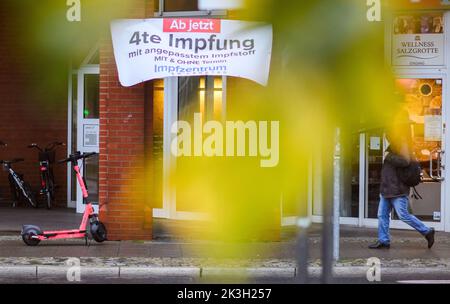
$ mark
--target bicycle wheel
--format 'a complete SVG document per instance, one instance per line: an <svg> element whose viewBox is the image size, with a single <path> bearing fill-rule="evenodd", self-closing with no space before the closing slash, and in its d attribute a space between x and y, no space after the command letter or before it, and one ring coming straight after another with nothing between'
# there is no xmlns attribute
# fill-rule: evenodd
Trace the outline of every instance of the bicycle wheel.
<svg viewBox="0 0 450 304"><path fill-rule="evenodd" d="M52 200L53 202L55 199L55 185L54 176L52 172L51 167L48 172L48 179L47 181L48 189L50 192Z"/></svg>
<svg viewBox="0 0 450 304"><path fill-rule="evenodd" d="M30 185L26 182L24 182L22 186L22 189L24 197L30 204L33 208L37 208L38 206L38 204L35 196L32 190Z"/></svg>
<svg viewBox="0 0 450 304"><path fill-rule="evenodd" d="M47 173L45 177L46 179L46 205L47 209L51 209L52 207L53 202L54 198L54 189L53 182L48 174Z"/></svg>
<svg viewBox="0 0 450 304"><path fill-rule="evenodd" d="M17 185L10 173L8 176L8 177L10 188L11 197L12 201L12 206L15 207L18 205L19 198L21 197L21 191Z"/></svg>

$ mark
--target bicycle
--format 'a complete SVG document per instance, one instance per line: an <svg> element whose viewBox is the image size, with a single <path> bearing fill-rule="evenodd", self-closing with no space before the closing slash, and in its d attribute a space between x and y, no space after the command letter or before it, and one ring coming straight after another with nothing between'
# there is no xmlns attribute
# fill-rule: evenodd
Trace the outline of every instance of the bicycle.
<svg viewBox="0 0 450 304"><path fill-rule="evenodd" d="M40 180L41 180L39 194L46 196L46 205L47 209L51 209L53 202L55 198L55 189L56 187L54 179L53 168L52 164L55 162L55 151L58 146L66 146L63 142L56 142L49 143L43 150L39 145L35 143L30 144L27 148L34 148L39 151L38 160L39 160Z"/></svg>
<svg viewBox="0 0 450 304"><path fill-rule="evenodd" d="M16 172L12 169L12 164L24 161L24 158L17 158L12 160L0 160L0 163L5 171L8 172L8 177L10 185L13 201L12 206L15 207L21 199L25 199L33 208L37 208L38 206L36 198L33 192L29 183L24 181L23 175ZM6 144L0 143L1 146L6 146Z"/></svg>

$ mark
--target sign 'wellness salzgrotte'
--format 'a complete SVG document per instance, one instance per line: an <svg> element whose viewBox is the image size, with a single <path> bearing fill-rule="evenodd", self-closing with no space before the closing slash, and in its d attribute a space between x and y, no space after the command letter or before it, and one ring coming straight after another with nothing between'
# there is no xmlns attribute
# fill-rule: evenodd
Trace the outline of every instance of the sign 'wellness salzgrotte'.
<svg viewBox="0 0 450 304"><path fill-rule="evenodd" d="M132 19L116 20L111 23L111 28L115 59L117 64L120 83L127 87L152 79L176 76L220 75L247 78L263 85L267 84L270 66L272 43L272 26L260 23L214 19L170 18L154 19L136 20Z"/></svg>
<svg viewBox="0 0 450 304"><path fill-rule="evenodd" d="M399 66L440 66L444 65L444 34L402 34L402 35L393 35L393 53L392 64Z"/></svg>

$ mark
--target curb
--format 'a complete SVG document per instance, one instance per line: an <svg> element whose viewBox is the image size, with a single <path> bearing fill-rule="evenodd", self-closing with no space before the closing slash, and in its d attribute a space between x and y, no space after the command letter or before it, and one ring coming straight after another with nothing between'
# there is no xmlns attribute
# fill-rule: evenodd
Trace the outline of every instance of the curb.
<svg viewBox="0 0 450 304"><path fill-rule="evenodd" d="M130 267L126 266L118 267L96 267L82 266L78 274L82 277L94 278L95 277L122 279L139 279L163 277L178 277L189 278L212 277L244 277L267 278L293 278L297 275L295 267L280 268L262 267L246 268L194 267ZM37 266L0 266L0 279L22 278L27 279L67 279L68 275L73 276L77 273L77 269L66 266L54 266L41 265Z"/></svg>
<svg viewBox="0 0 450 304"><path fill-rule="evenodd" d="M119 267L119 278L132 279L138 278L171 277L186 277L197 278L201 276L201 268L197 267Z"/></svg>
<svg viewBox="0 0 450 304"><path fill-rule="evenodd" d="M127 266L101 267L82 266L78 273L80 277L95 278L118 279L139 279L165 277L193 278L216 277L239 277L262 278L294 278L298 276L297 269L293 267L276 268L266 267L242 268L198 267L131 267ZM67 280L68 277L74 277L77 273L77 269L66 266L56 266L41 265L37 266L0 266L0 279L41 279L45 280L52 279L58 279ZM450 269L442 267L428 268L408 268L395 267L391 268L381 268L382 275L395 275L400 273L405 275L424 274L450 274ZM358 277L366 277L369 267L359 266L334 267L334 277L338 278L341 277L351 278ZM308 272L310 277L317 277L321 275L322 267L309 267Z"/></svg>
<svg viewBox="0 0 450 304"><path fill-rule="evenodd" d="M0 279L11 278L35 279L37 278L37 266L0 266Z"/></svg>
<svg viewBox="0 0 450 304"><path fill-rule="evenodd" d="M261 278L270 278L268 277L277 278L292 278L296 276L296 268L293 267L279 268L262 267L256 268L225 268L207 267L201 269L202 273L201 274L202 277L215 277L220 276L224 277L233 276L256 277Z"/></svg>

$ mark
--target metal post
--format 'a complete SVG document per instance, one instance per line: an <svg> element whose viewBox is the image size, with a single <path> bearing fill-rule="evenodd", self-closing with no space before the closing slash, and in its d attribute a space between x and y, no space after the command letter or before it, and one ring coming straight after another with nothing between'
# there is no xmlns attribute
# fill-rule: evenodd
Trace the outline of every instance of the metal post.
<svg viewBox="0 0 450 304"><path fill-rule="evenodd" d="M308 250L308 229L311 223L309 217L299 217L297 224L298 229L297 236L297 282L300 284L304 284L308 283L308 257L309 259Z"/></svg>
<svg viewBox="0 0 450 304"><path fill-rule="evenodd" d="M311 175L310 174L310 160L305 160L304 166L305 170L304 174L302 174L299 180L299 191L297 199L297 211L298 216L296 224L297 228L297 242L296 246L297 266L296 278L298 284L305 284L309 282L308 265L309 252L308 243L308 232L311 222L308 211L308 201L311 193L308 191L312 190L309 188Z"/></svg>
<svg viewBox="0 0 450 304"><path fill-rule="evenodd" d="M341 144L340 137L341 139L340 129L338 128L336 129L335 138L334 163L333 165L334 169L333 171L334 179L334 183L333 198L334 202L333 207L333 260L336 261L339 259L339 246L340 232L339 228L340 208L341 199L342 195L341 186L342 174L341 167L342 163L341 150Z"/></svg>
<svg viewBox="0 0 450 304"><path fill-rule="evenodd" d="M333 143L323 142L322 145L322 174L323 180L322 184L323 202L323 219L322 242L322 283L326 284L331 283L332 279L333 257L333 211L334 199L333 195L334 185L333 169L334 159L334 147ZM334 138L334 132L327 132L324 136L324 138Z"/></svg>

